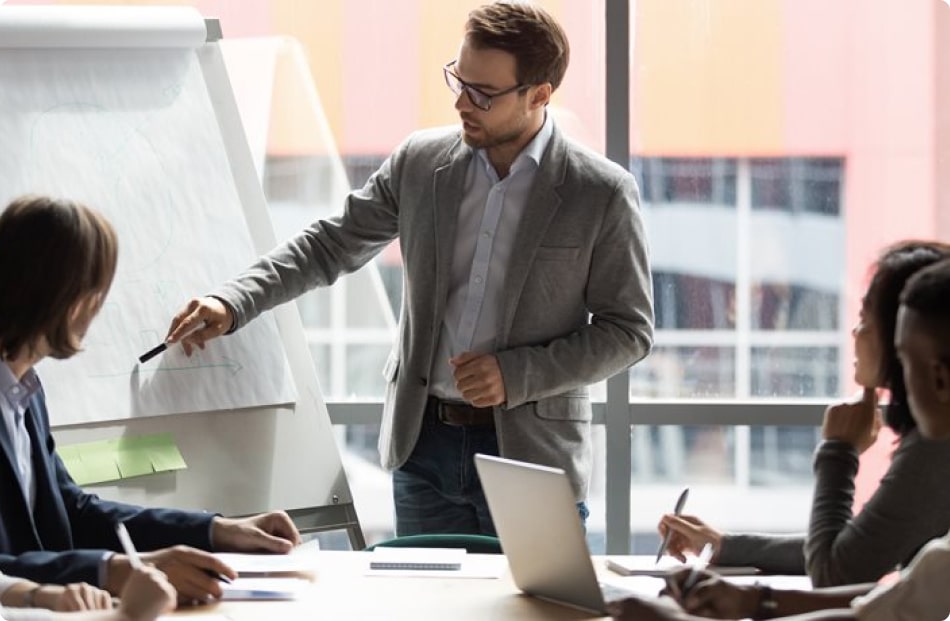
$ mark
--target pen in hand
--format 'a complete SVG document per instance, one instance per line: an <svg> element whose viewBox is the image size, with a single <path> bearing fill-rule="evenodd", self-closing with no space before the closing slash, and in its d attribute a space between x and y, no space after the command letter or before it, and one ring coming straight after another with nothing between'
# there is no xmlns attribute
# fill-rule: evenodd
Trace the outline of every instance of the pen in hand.
<svg viewBox="0 0 950 621"><path fill-rule="evenodd" d="M673 533L672 529L668 528L659 548L656 557L655 563L659 563L659 562L665 553ZM685 503L688 497L689 489L688 487L683 489L674 507L674 515L680 515L685 507Z"/></svg>
<svg viewBox="0 0 950 621"><path fill-rule="evenodd" d="M702 549L700 553L693 562L691 569L681 588L681 598L685 598L689 592L696 584L704 571L707 567L713 555L713 548L712 544L707 542Z"/></svg>
<svg viewBox="0 0 950 621"><path fill-rule="evenodd" d="M138 569L143 566L142 562L136 550L126 527L123 522L117 522L116 527L116 532L124 552L129 559L129 563L133 569ZM219 581L227 584L231 584L231 579L210 569L201 569L205 574Z"/></svg>
<svg viewBox="0 0 950 621"><path fill-rule="evenodd" d="M126 555L129 559L129 563L133 569L140 569L143 565L133 544L129 534L123 522L117 522L116 526L116 530L118 538Z"/></svg>
<svg viewBox="0 0 950 621"><path fill-rule="evenodd" d="M165 351L169 346L169 341L165 341L138 357L140 363L144 363ZM195 332L205 328L207 324L203 321L197 324L180 338L184 338Z"/></svg>

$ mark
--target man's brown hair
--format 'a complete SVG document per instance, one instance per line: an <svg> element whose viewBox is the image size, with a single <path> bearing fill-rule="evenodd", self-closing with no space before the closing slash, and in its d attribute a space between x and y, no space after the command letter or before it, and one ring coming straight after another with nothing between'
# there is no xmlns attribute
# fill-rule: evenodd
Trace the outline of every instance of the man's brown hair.
<svg viewBox="0 0 950 621"><path fill-rule="evenodd" d="M565 74L569 60L569 45L564 31L551 15L536 5L525 2L510 2L506 1L484 5L470 12L465 26L466 37L474 47L482 49L498 49L512 54L516 58L518 83L527 86L550 83L554 91L558 88Z"/></svg>
<svg viewBox="0 0 950 621"><path fill-rule="evenodd" d="M43 196L23 196L12 201L0 215L0 356L7 359L33 350L40 338L45 336L54 357L65 358L77 353L80 343L70 331L70 317L80 303L98 295L98 304L110 288L116 267L118 247L115 231L101 214L74 201Z"/></svg>

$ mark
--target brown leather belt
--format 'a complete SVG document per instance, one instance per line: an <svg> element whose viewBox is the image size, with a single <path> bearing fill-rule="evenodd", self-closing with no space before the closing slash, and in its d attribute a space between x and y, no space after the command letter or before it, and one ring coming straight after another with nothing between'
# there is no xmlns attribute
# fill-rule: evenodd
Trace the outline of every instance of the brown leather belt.
<svg viewBox="0 0 950 621"><path fill-rule="evenodd" d="M494 413L492 407L475 407L462 402L446 401L430 396L427 405L427 409L435 414L440 422L452 426L494 426Z"/></svg>

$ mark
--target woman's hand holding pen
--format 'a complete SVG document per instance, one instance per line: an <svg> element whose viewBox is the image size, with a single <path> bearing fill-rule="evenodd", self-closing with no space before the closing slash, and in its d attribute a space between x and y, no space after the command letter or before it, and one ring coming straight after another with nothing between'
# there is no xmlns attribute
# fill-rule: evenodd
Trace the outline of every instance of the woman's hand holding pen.
<svg viewBox="0 0 950 621"><path fill-rule="evenodd" d="M751 616L757 611L759 597L758 590L752 586L738 586L725 581L713 573L706 571L701 572L699 577L691 587L684 589L690 579L692 569L681 569L666 576L667 587L661 594L673 598L685 611L698 616L722 619L737 619Z"/></svg>
<svg viewBox="0 0 950 621"><path fill-rule="evenodd" d="M718 556L722 538L722 533L708 525L699 518L692 515L684 515L665 514L657 525L661 536L665 537L668 532L672 533L665 553L674 557L681 562L686 562L686 552L697 556L707 542L713 545L712 562L715 562Z"/></svg>
<svg viewBox="0 0 950 621"><path fill-rule="evenodd" d="M184 308L175 315L169 328L165 342L171 344L180 342L186 354L190 356L196 346L203 350L206 342L226 333L231 329L234 320L228 307L220 300L213 297L208 296L200 298L194 298L188 302Z"/></svg>

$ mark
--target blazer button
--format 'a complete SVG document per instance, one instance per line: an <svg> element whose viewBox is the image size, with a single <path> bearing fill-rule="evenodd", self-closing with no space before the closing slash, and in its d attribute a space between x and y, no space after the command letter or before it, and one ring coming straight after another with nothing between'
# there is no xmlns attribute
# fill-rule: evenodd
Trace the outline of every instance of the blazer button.
<svg viewBox="0 0 950 621"><path fill-rule="evenodd" d="M421 377L420 376L419 381L422 386L427 386L427 378L425 377Z"/></svg>

